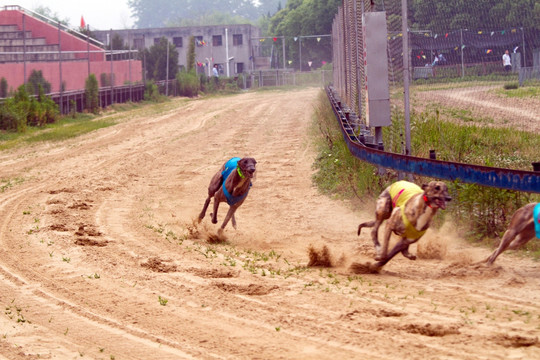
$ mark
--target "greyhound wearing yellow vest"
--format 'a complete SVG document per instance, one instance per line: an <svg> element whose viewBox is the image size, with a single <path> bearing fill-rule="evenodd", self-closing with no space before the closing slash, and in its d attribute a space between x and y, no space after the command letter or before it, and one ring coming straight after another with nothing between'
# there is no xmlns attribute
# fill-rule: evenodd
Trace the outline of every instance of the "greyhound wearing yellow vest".
<svg viewBox="0 0 540 360"><path fill-rule="evenodd" d="M447 202L451 201L446 183L438 181L431 181L421 187L408 181L398 181L386 188L379 196L376 203L375 220L362 223L358 226L357 234L360 235L362 227L372 227L371 235L377 254L375 258L378 262L374 264L374 268L380 268L400 252L406 257L414 261L416 257L408 252L409 245L418 241L430 226L432 220L439 208L445 210ZM400 236L400 240L388 254L388 248L390 237L393 232ZM383 237L383 247L378 240L378 229L385 220L387 221Z"/></svg>
<svg viewBox="0 0 540 360"><path fill-rule="evenodd" d="M514 250L525 244L536 236L536 237L540 239L540 203L529 203L516 211L511 218L510 223L498 247L485 261L489 265L493 264L493 263L499 255L507 249Z"/></svg>

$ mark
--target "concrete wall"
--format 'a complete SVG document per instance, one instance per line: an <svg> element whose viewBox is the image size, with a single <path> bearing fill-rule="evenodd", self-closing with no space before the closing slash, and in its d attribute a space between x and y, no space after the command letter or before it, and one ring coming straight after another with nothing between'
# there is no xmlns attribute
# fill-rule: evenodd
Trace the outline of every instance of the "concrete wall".
<svg viewBox="0 0 540 360"><path fill-rule="evenodd" d="M88 76L88 62L79 62L62 62L61 66L62 74L62 82L65 84L64 91L77 90L84 89L86 80ZM116 86L128 84L131 80L133 84L142 82L142 67L140 61L133 61L123 60L123 61L113 61L114 85ZM60 64L57 62L26 63L26 79L31 74L32 70L42 71L44 77L51 85L51 92L60 92ZM14 90L24 82L24 63L8 63L6 64L0 64L0 73L2 77L6 78L9 88ZM103 62L90 62L90 70L96 77L99 84L102 73L110 74L111 70L111 62L101 61Z"/></svg>
<svg viewBox="0 0 540 360"><path fill-rule="evenodd" d="M203 71L208 74L214 64L218 64L222 75L226 76L227 60L233 58L229 62L229 76L237 75L238 64L242 64L244 70L251 70L253 65L251 56L254 49L259 43L258 39L252 42L252 38L260 38L260 28L247 24L234 25L198 26L190 27L158 28L100 31L94 32L97 39L105 44L109 44L108 40L118 35L123 39L125 44L133 49L144 47L149 48L154 45L156 39L163 37L167 38L169 42L174 44L174 38L182 38L182 47L177 46L179 66L186 66L187 53L189 46L189 40L191 36L202 37L204 44L200 43L195 47L195 61L203 66L198 68L199 72ZM242 45L234 45L234 35L242 35ZM215 35L220 36L223 43L219 46L212 43Z"/></svg>

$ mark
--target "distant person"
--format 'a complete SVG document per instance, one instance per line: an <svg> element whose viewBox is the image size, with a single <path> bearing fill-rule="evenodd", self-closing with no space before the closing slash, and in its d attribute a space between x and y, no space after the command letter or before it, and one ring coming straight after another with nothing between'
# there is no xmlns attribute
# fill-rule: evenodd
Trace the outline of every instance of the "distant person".
<svg viewBox="0 0 540 360"><path fill-rule="evenodd" d="M446 59L442 53L439 53L438 58L439 59L438 63L439 65L443 65L446 64Z"/></svg>
<svg viewBox="0 0 540 360"><path fill-rule="evenodd" d="M512 69L511 60L511 58L509 54L509 50L505 50L505 52L502 57L503 65L505 71L508 72Z"/></svg>
<svg viewBox="0 0 540 360"><path fill-rule="evenodd" d="M212 72L213 70L213 75L216 86L218 83L219 73L218 69L218 65L216 64L214 64L213 68Z"/></svg>
<svg viewBox="0 0 540 360"><path fill-rule="evenodd" d="M434 59L431 65L432 66L436 66L438 64L439 60L438 54L436 51L435 54Z"/></svg>
<svg viewBox="0 0 540 360"><path fill-rule="evenodd" d="M444 65L446 63L446 59L442 53L437 53L436 51L434 59L432 63L432 66L440 65Z"/></svg>

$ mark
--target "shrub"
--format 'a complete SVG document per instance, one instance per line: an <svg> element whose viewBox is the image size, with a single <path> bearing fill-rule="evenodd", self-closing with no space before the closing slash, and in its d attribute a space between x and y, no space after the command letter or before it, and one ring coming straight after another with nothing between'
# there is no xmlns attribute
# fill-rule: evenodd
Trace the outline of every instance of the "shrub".
<svg viewBox="0 0 540 360"><path fill-rule="evenodd" d="M159 91L157 85L151 80L147 82L146 82L145 86L144 99L148 101L152 101L157 102L159 99Z"/></svg>
<svg viewBox="0 0 540 360"><path fill-rule="evenodd" d="M3 76L0 80L0 98L4 98L8 97L8 85L7 81Z"/></svg>
<svg viewBox="0 0 540 360"><path fill-rule="evenodd" d="M40 91L40 86L46 94L51 92L51 84L44 79L43 75L41 70L33 70L30 75L28 79L27 88L30 93L34 95L38 95Z"/></svg>
<svg viewBox="0 0 540 360"><path fill-rule="evenodd" d="M179 91L179 95L183 96L192 97L197 96L199 92L200 86L200 82L197 76L193 70L189 72L182 72L178 73L176 77L177 79Z"/></svg>
<svg viewBox="0 0 540 360"><path fill-rule="evenodd" d="M97 80L95 74L90 74L85 83L85 91L86 105L86 109L92 113L97 114L99 111L99 89Z"/></svg>
<svg viewBox="0 0 540 360"><path fill-rule="evenodd" d="M519 87L519 83L515 82L517 83L507 83L503 85L505 86L503 86L505 90L516 89L520 88Z"/></svg>

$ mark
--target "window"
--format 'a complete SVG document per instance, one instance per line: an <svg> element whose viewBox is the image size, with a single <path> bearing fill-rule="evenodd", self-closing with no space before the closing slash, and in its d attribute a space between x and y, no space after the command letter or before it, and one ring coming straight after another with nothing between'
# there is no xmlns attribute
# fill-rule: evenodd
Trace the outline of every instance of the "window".
<svg viewBox="0 0 540 360"><path fill-rule="evenodd" d="M201 47L205 45L203 38L203 36L195 36L195 42L196 46Z"/></svg>
<svg viewBox="0 0 540 360"><path fill-rule="evenodd" d="M175 47L180 48L183 46L183 38L181 37L173 37L173 45L174 43Z"/></svg>
<svg viewBox="0 0 540 360"><path fill-rule="evenodd" d="M154 45L160 44L159 43L161 38L156 38L152 39L154 40Z"/></svg>
<svg viewBox="0 0 540 360"><path fill-rule="evenodd" d="M144 40L144 38L136 38L133 40L133 44L134 48L139 49L141 49L145 47Z"/></svg>
<svg viewBox="0 0 540 360"><path fill-rule="evenodd" d="M242 34L233 34L233 44L234 46L238 46L242 45Z"/></svg>
<svg viewBox="0 0 540 360"><path fill-rule="evenodd" d="M244 64L242 63L236 63L236 73L239 74L243 73L244 69Z"/></svg>
<svg viewBox="0 0 540 360"><path fill-rule="evenodd" d="M222 46L222 36L220 35L214 35L212 38L212 45L215 46Z"/></svg>

